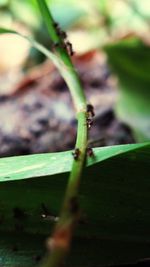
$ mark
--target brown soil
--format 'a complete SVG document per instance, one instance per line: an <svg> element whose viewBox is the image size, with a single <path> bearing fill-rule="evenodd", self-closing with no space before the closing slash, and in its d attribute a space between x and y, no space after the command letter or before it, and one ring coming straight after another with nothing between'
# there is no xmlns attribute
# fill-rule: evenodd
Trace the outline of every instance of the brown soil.
<svg viewBox="0 0 150 267"><path fill-rule="evenodd" d="M71 99L66 85L58 73L56 69L46 62L25 76L23 80L16 86L12 88L11 94L0 94L0 157L45 152L62 151L74 148L76 133L76 123L75 114ZM73 59L78 70L89 102L94 105L96 115L94 121L94 125L90 132L90 141L92 146L102 146L131 143L134 142L130 129L116 118L114 111L114 104L116 103L117 95L116 84L110 73L103 56L101 53L93 52L77 58Z"/></svg>

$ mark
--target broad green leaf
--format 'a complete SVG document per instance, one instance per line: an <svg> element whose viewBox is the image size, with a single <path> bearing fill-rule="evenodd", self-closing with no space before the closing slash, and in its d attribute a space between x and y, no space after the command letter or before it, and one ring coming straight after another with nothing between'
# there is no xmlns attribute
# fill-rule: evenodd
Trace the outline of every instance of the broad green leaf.
<svg viewBox="0 0 150 267"><path fill-rule="evenodd" d="M67 266L97 266L111 264L117 264L125 262L134 262L142 258L149 257L150 221L149 207L150 195L150 181L149 176L150 168L149 164L150 152L150 143L126 145L110 147L98 148L94 149L95 158L89 159L88 163L89 167L85 170L83 177L81 186L80 201L83 213L86 219L84 224L79 225L68 262ZM37 266L37 256L43 256L46 247L45 243L46 237L50 235L52 229L54 224L53 220L45 219L40 216L44 213L42 208L43 204L49 210L51 215L58 216L66 185L72 161L71 151L58 153L35 155L0 159L0 175L1 179L0 188L0 261L1 265L12 267L27 266ZM17 216L16 212L16 208L25 211L22 215ZM10 176L7 180L6 175ZM45 164L39 167L39 164Z"/></svg>
<svg viewBox="0 0 150 267"><path fill-rule="evenodd" d="M137 39L131 39L127 40L123 40L113 44L108 45L104 48L108 56L108 60L112 69L119 79L120 88L120 96L117 107L117 113L120 118L127 123L132 127L135 133L136 138L140 141L146 141L150 140L150 107L149 103L150 95L150 78L149 74L150 70L150 47L141 41Z"/></svg>
<svg viewBox="0 0 150 267"><path fill-rule="evenodd" d="M72 151L68 151L64 152L48 153L41 154L37 154L24 156L20 156L4 158L0 159L0 182L7 181L16 180L46 176L62 173L68 172L71 170L72 162L73 162ZM108 147L96 148L94 150L95 157L88 159L87 165L90 166L115 156L126 153L132 151L132 152L144 147L147 147L147 142L142 144L133 144Z"/></svg>

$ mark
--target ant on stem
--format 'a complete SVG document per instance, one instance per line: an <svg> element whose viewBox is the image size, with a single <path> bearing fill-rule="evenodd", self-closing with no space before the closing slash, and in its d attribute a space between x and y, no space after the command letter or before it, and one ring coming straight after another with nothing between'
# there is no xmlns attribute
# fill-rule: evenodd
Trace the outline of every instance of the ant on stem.
<svg viewBox="0 0 150 267"><path fill-rule="evenodd" d="M80 152L79 148L76 148L74 152L72 152L72 154L74 158L74 160L78 160L81 152Z"/></svg>

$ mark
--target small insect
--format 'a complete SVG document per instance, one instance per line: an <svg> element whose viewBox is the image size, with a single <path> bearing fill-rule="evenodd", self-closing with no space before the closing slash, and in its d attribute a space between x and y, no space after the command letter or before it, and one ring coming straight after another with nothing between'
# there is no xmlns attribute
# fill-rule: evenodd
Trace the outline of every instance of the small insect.
<svg viewBox="0 0 150 267"><path fill-rule="evenodd" d="M41 216L42 218L46 218L50 213L45 204L43 203L41 203L42 212Z"/></svg>
<svg viewBox="0 0 150 267"><path fill-rule="evenodd" d="M41 218L42 218L48 221L57 222L59 219L59 217L52 215L47 208L44 203L41 204L42 210Z"/></svg>
<svg viewBox="0 0 150 267"><path fill-rule="evenodd" d="M69 55L72 56L74 55L74 53L72 45L70 42L66 42L66 48L68 52Z"/></svg>
<svg viewBox="0 0 150 267"><path fill-rule="evenodd" d="M61 29L58 23L55 23L54 25L56 29L57 34L60 35L61 31Z"/></svg>
<svg viewBox="0 0 150 267"><path fill-rule="evenodd" d="M94 155L93 149L91 147L87 147L87 154L89 157L93 157Z"/></svg>
<svg viewBox="0 0 150 267"><path fill-rule="evenodd" d="M87 118L87 125L88 129L91 129L91 127L93 124L93 119L89 118Z"/></svg>
<svg viewBox="0 0 150 267"><path fill-rule="evenodd" d="M62 38L62 43L60 43L60 44L56 42L56 43L53 44L53 48L61 47L67 50L68 54L71 56L75 55L74 54L73 47L72 49L72 45L69 41L65 40L67 39L67 33L61 29L58 23L54 22L54 24L53 24L55 28L58 35L59 36Z"/></svg>
<svg viewBox="0 0 150 267"><path fill-rule="evenodd" d="M59 33L59 35L63 38L61 39L66 39L67 37L67 36L66 32L61 30Z"/></svg>
<svg viewBox="0 0 150 267"><path fill-rule="evenodd" d="M58 35L62 37L62 39L66 39L67 37L67 35L65 31L61 30L61 29L58 23L54 22L54 24L53 24L55 28Z"/></svg>
<svg viewBox="0 0 150 267"><path fill-rule="evenodd" d="M87 113L91 115L91 117L94 117L95 115L94 108L91 104L87 104Z"/></svg>
<svg viewBox="0 0 150 267"><path fill-rule="evenodd" d="M72 152L73 158L74 156L74 160L78 160L80 155L80 151L79 148L75 148L75 150L76 151Z"/></svg>
<svg viewBox="0 0 150 267"><path fill-rule="evenodd" d="M60 25L56 22L54 22L53 26L56 28L60 27L58 26Z"/></svg>

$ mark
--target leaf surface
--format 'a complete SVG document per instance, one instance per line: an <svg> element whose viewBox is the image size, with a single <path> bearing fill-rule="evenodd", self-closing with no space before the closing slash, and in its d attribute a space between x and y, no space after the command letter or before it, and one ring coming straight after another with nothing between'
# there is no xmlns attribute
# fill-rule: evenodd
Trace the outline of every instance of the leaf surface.
<svg viewBox="0 0 150 267"><path fill-rule="evenodd" d="M66 151L64 152L48 153L23 156L8 157L0 159L0 182L7 181L24 179L38 177L42 177L61 173L70 172L73 161L72 151ZM144 143L142 144L134 144L115 146L96 148L94 150L94 157L88 158L87 167L92 165L108 159L131 151L131 153L135 152L144 147L147 147L149 143Z"/></svg>
<svg viewBox="0 0 150 267"><path fill-rule="evenodd" d="M111 264L117 264L127 262L134 262L142 258L149 257L150 223L149 205L150 197L150 178L149 174L150 170L149 162L150 154L150 143L144 143L142 144L125 145L99 148L94 149L95 158L89 158L83 177L80 194L80 200L82 212L82 221L77 230L76 235L68 262L68 266L97 266ZM45 240L49 236L54 225L54 221L59 213L68 177L68 171L70 171L72 160L71 151L57 153L25 156L0 159L0 237L0 245L1 265L12 267L27 266L36 266L38 260L44 253L46 247ZM48 212L48 216L44 219L45 207ZM8 172L11 178L5 179Z"/></svg>

